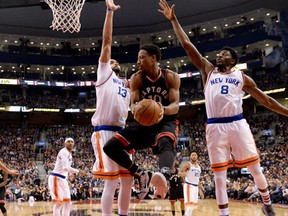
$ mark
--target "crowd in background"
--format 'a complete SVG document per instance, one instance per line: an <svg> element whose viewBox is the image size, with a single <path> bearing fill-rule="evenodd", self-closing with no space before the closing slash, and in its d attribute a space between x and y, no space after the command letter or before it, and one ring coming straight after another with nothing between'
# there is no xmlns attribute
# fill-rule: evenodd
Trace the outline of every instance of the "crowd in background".
<svg viewBox="0 0 288 216"><path fill-rule="evenodd" d="M36 126L24 129L9 127L2 125L0 129L0 141L2 158L8 167L20 169L20 177L11 179L7 189L7 200L28 201L31 196L38 201L51 199L47 185L47 178L54 166L57 154L64 144L65 137L72 136L75 140L76 145L73 151L73 166L86 171L87 175L83 177L73 174L69 176L72 199L75 200L93 199L101 197L103 186L103 180L99 179L93 179L91 171L95 159L93 150L90 142L91 128L89 125L64 125ZM288 160L286 156L288 148L288 127L287 118L269 112L248 117L248 120L255 138L256 144L260 151L261 159L261 165L268 182L273 203L277 203L288 204L287 196L288 192ZM213 174L210 169L205 137L204 122L194 120L187 122L182 122L180 126L180 137L186 137L185 141L179 141L177 147L177 153L176 162L180 164L189 159L189 152L193 150L197 151L199 157L198 162L202 169L201 183L204 191L205 198L215 198L215 189L213 179ZM251 177L247 171L239 169L230 169L228 173L227 192L231 199L248 201L260 201L260 197ZM134 160L144 168L154 171L158 171L158 157L152 154L152 150L148 149L136 152L133 156ZM40 180L36 159L39 160L39 151L43 156L44 166L47 174L46 178ZM133 197L136 198L139 191L139 186L136 180L131 192ZM43 147L38 147L39 138L47 144ZM268 133L272 130L272 134Z"/></svg>

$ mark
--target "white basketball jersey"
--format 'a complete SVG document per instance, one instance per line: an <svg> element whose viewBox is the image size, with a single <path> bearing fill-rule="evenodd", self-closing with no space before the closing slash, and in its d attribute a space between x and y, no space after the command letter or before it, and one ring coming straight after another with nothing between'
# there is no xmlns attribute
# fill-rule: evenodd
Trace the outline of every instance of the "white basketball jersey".
<svg viewBox="0 0 288 216"><path fill-rule="evenodd" d="M207 116L209 118L215 118L228 117L240 114L243 112L242 107L242 98L245 92L242 89L244 82L244 77L242 71L238 70L232 71L228 74L219 72L215 69L208 76L205 88L205 101Z"/></svg>
<svg viewBox="0 0 288 216"><path fill-rule="evenodd" d="M187 175L185 177L185 182L192 184L198 185L199 184L199 180L201 172L201 167L199 165L195 166L190 162L189 161L190 167L191 168L187 171Z"/></svg>
<svg viewBox="0 0 288 216"><path fill-rule="evenodd" d="M65 176L67 179L68 173L68 171L63 170L66 168L71 169L72 161L72 154L66 149L68 148L62 148L59 152L57 156L57 157L54 169L52 172Z"/></svg>
<svg viewBox="0 0 288 216"><path fill-rule="evenodd" d="M125 87L126 79L122 79L117 77L115 73L112 69L110 65L110 60L106 63L99 62L97 71L96 94L96 110L91 120L93 126L97 126L104 125L124 127L125 125L126 119L128 115L128 109L130 102L130 89Z"/></svg>

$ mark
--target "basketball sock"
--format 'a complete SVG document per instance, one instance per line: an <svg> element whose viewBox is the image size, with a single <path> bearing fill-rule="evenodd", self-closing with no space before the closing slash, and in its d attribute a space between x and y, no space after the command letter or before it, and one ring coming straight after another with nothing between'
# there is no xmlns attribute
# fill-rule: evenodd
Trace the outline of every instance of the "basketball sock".
<svg viewBox="0 0 288 216"><path fill-rule="evenodd" d="M62 206L61 204L54 204L53 207L53 216L60 216L60 213Z"/></svg>
<svg viewBox="0 0 288 216"><path fill-rule="evenodd" d="M172 215L175 216L175 210L172 210Z"/></svg>
<svg viewBox="0 0 288 216"><path fill-rule="evenodd" d="M229 208L225 208L223 209L219 209L219 215L222 216L228 216L229 214Z"/></svg>
<svg viewBox="0 0 288 216"><path fill-rule="evenodd" d="M69 202L65 202L63 203L62 216L70 216L70 213L72 205L71 201Z"/></svg>
<svg viewBox="0 0 288 216"><path fill-rule="evenodd" d="M267 206L271 205L272 204L269 192L268 190L265 192L261 192L259 189L260 196L261 194L263 204Z"/></svg>
<svg viewBox="0 0 288 216"><path fill-rule="evenodd" d="M131 191L134 181L133 177L132 176L130 177L120 177L120 189L118 197L118 204L119 208L118 211L119 215L128 215L130 201L131 199Z"/></svg>
<svg viewBox="0 0 288 216"><path fill-rule="evenodd" d="M114 197L115 191L118 183L118 179L114 180L105 180L103 193L102 194L101 200L102 216L111 216L112 214L112 209Z"/></svg>
<svg viewBox="0 0 288 216"><path fill-rule="evenodd" d="M185 215L185 211L183 210L181 210L182 215L184 216Z"/></svg>

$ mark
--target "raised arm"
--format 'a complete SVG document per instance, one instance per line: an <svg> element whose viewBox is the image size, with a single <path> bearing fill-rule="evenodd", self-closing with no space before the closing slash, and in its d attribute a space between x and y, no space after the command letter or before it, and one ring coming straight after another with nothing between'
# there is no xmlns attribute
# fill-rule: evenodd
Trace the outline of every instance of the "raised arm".
<svg viewBox="0 0 288 216"><path fill-rule="evenodd" d="M158 5L162 8L161 9L157 10L164 15L167 19L171 21L174 31L177 37L177 38L186 52L191 61L197 68L200 72L201 72L202 76L203 83L206 83L207 75L214 67L207 59L203 57L192 43L189 38L186 34L178 21L176 16L174 10L175 5L169 6L166 0L160 0Z"/></svg>
<svg viewBox="0 0 288 216"><path fill-rule="evenodd" d="M113 24L113 19L114 11L119 9L120 7L119 5L115 5L113 0L106 0L106 7L107 7L105 20L104 22L103 31L102 35L103 39L100 57L99 60L100 62L107 63L111 58L111 48L112 42Z"/></svg>
<svg viewBox="0 0 288 216"><path fill-rule="evenodd" d="M244 75L245 78L245 82L242 90L248 93L260 103L267 108L277 113L281 114L285 116L288 116L288 109L282 105L274 99L266 94L261 90L259 89L253 79L246 75Z"/></svg>

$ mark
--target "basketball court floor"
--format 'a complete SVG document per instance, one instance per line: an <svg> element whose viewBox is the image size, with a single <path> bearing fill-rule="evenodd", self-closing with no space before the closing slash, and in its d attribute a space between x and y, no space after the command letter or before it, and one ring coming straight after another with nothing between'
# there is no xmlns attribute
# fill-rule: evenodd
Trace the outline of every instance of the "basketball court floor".
<svg viewBox="0 0 288 216"><path fill-rule="evenodd" d="M170 208L170 204L168 200L145 200L139 201L133 200L130 205L130 211L129 216L172 216ZM14 202L12 203L6 203L7 210L9 216L52 216L52 202L37 202L30 204L26 202L18 203ZM229 206L231 216L264 216L261 210L262 205L259 203L251 203L235 201L230 201ZM93 200L91 201L87 200L85 201L79 201L73 202L72 210L70 216L101 216L101 209L99 200ZM193 212L192 216L218 216L218 212L217 205L215 200L208 199L206 200L200 200L200 201L197 207ZM288 216L288 205L283 205L278 204L274 205L275 211L277 216ZM179 201L176 204L176 216L181 216L180 205ZM117 204L115 201L113 208L115 213L113 215L117 216Z"/></svg>

